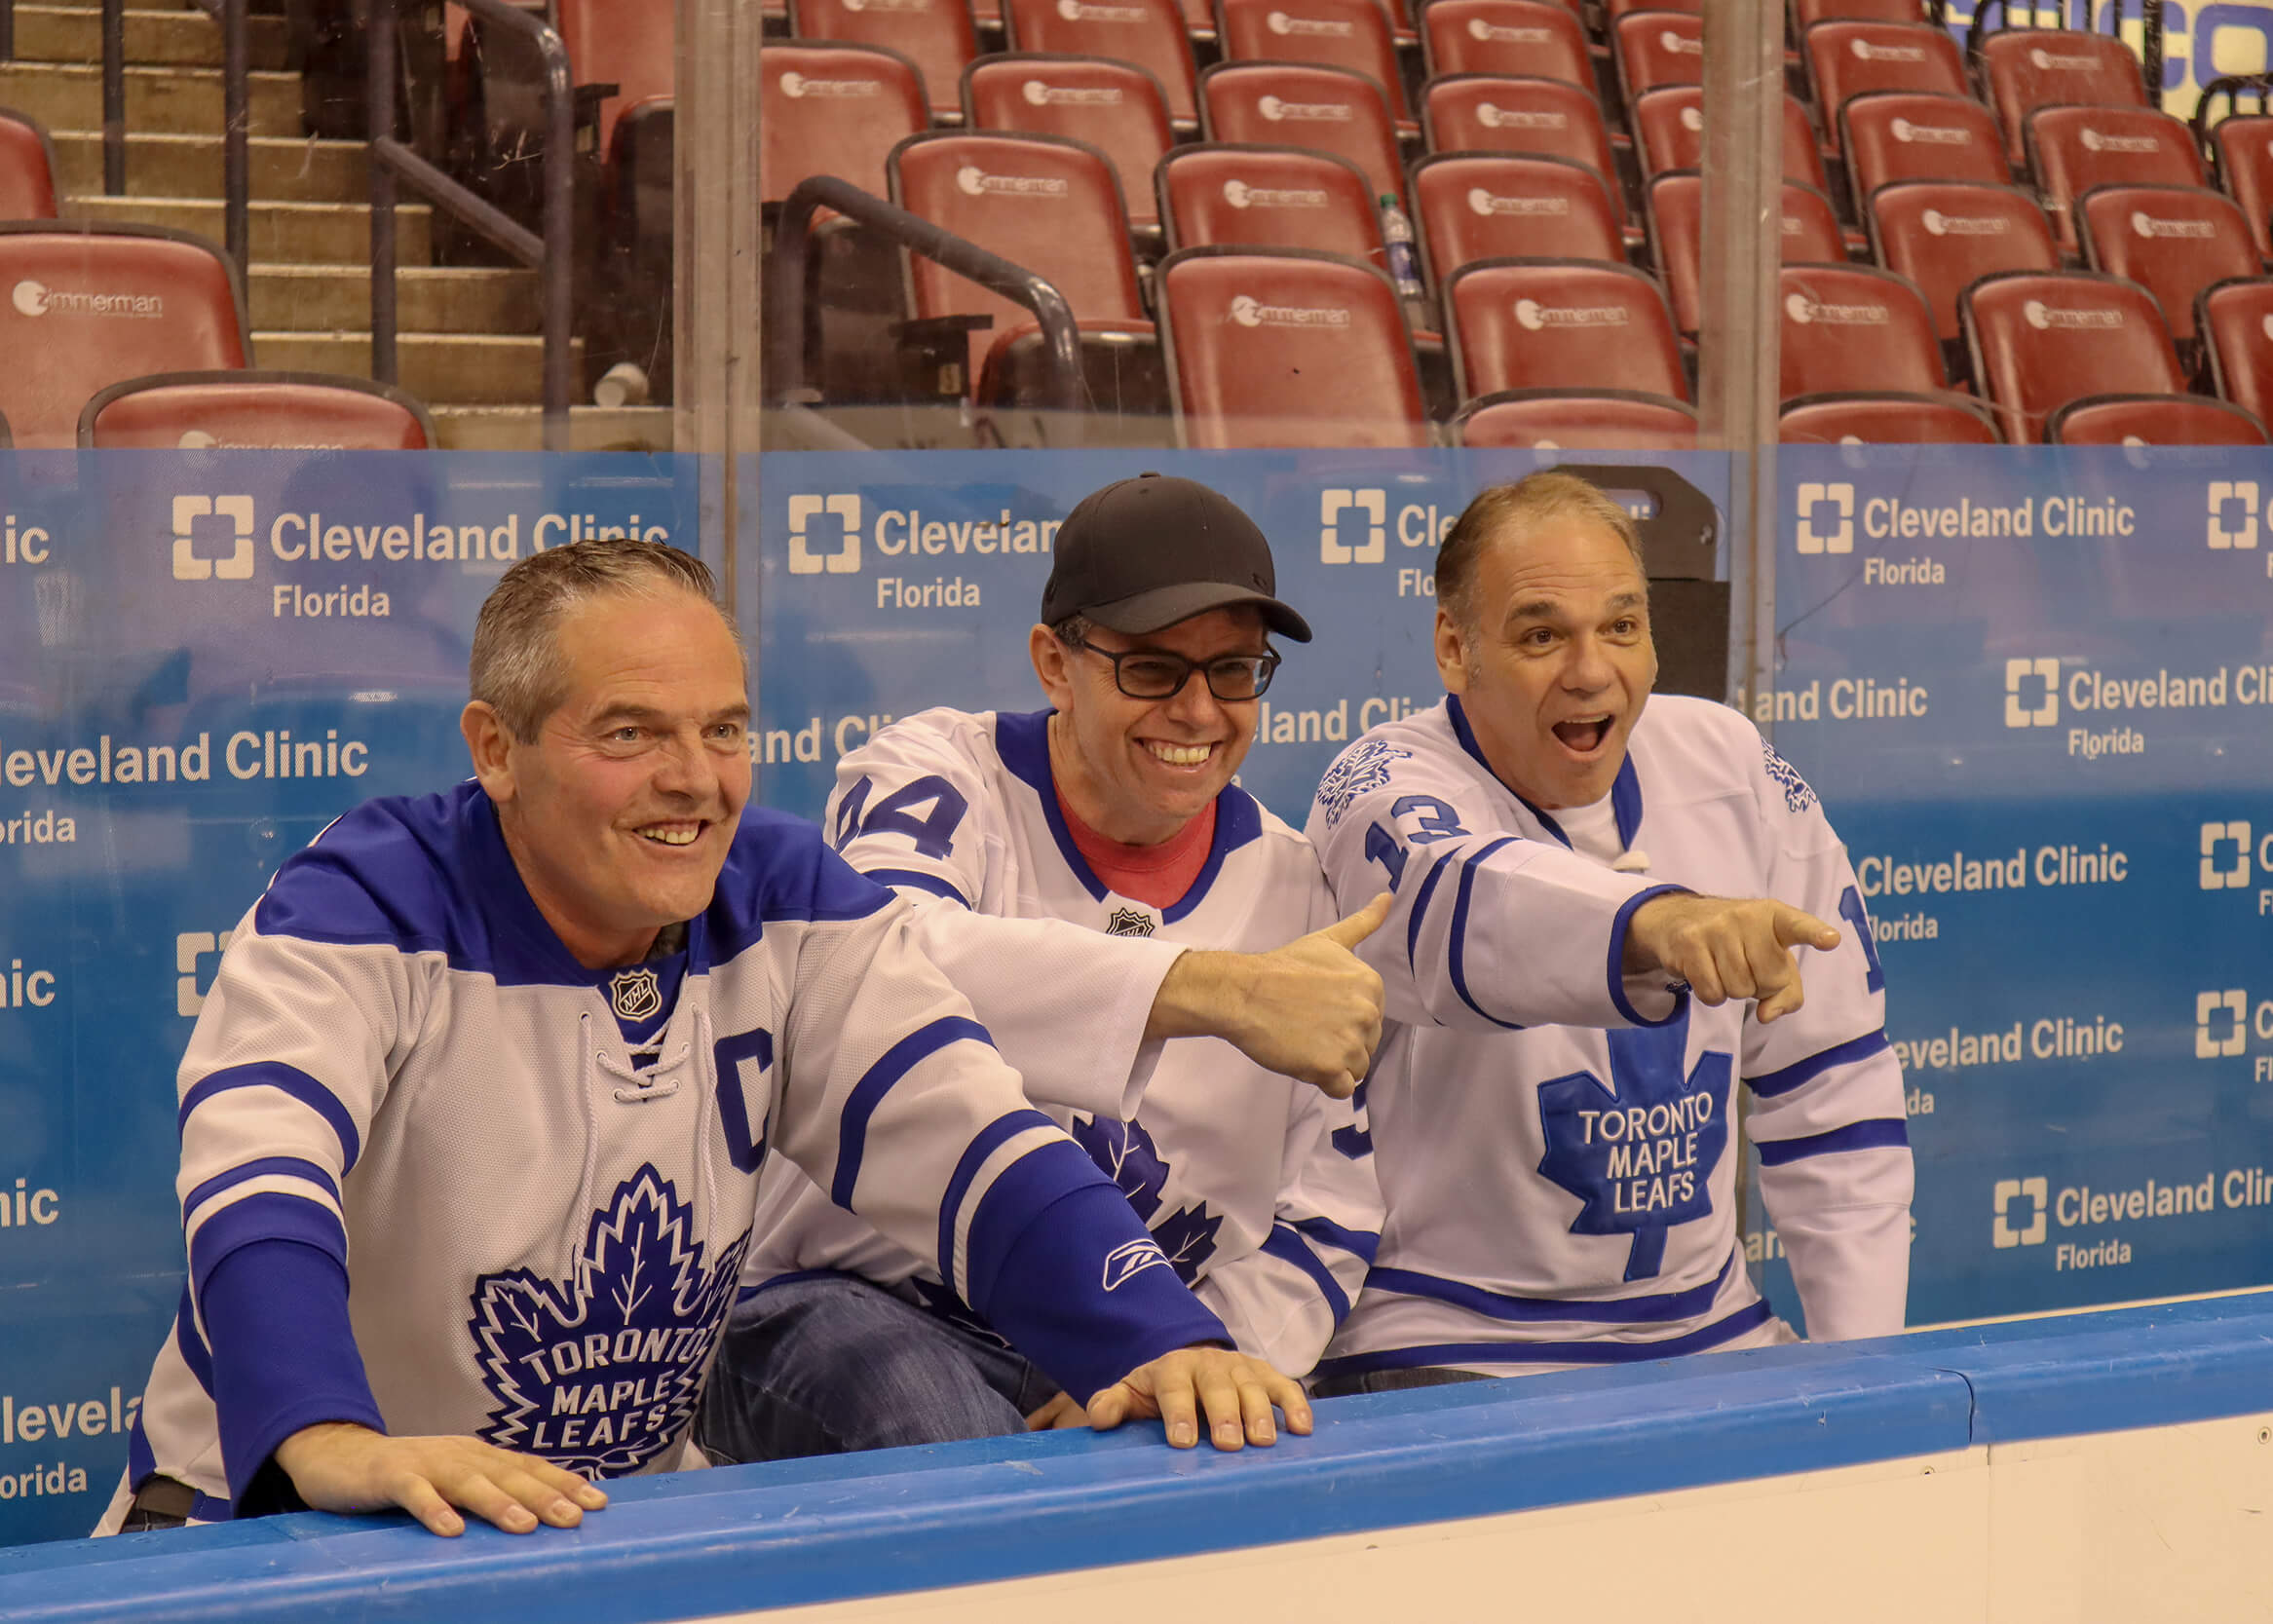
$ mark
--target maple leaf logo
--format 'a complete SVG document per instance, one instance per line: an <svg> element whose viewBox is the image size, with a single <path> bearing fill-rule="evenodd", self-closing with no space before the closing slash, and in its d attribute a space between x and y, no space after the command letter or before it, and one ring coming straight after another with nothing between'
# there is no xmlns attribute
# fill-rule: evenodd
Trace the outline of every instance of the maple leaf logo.
<svg viewBox="0 0 2273 1624"><path fill-rule="evenodd" d="M617 1188L606 1206L593 1213L570 1280L555 1282L523 1267L482 1276L475 1283L469 1328L476 1341L485 1384L496 1403L479 1434L492 1444L543 1455L564 1468L594 1476L619 1476L647 1464L679 1440L693 1416L704 1371L723 1325L749 1233L725 1248L713 1268L703 1268L704 1242L695 1238L691 1205L649 1164Z"/></svg>
<svg viewBox="0 0 2273 1624"><path fill-rule="evenodd" d="M1212 1257L1222 1217L1209 1214L1205 1201L1173 1209L1163 1217L1164 1193L1172 1169L1159 1154L1155 1141L1141 1123L1076 1114L1068 1131L1121 1191L1140 1220L1147 1224L1171 1265L1189 1286Z"/></svg>
<svg viewBox="0 0 2273 1624"><path fill-rule="evenodd" d="M1634 1236L1623 1279L1630 1282L1657 1275L1662 1266L1669 1227L1712 1213L1711 1180L1726 1144L1732 1058L1727 1052L1706 1050L1686 1077L1682 1073L1689 1022L1686 1012L1666 1027L1608 1032L1611 1082L1583 1071L1541 1083L1537 1093L1546 1149L1537 1171L1583 1203L1569 1227L1572 1234Z"/></svg>
<svg viewBox="0 0 2273 1624"><path fill-rule="evenodd" d="M1391 761L1410 758L1411 752L1378 739L1366 739L1351 747L1329 767L1314 797L1322 811L1328 828L1336 827L1357 798L1388 782Z"/></svg>

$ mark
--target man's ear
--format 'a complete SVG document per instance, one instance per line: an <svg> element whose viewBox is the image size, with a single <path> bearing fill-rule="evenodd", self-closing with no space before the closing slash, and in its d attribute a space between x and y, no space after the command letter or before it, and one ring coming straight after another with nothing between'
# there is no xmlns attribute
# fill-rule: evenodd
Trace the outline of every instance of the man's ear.
<svg viewBox="0 0 2273 1624"><path fill-rule="evenodd" d="M1464 694L1467 687L1466 652L1459 625L1452 614L1440 606L1436 613L1433 641L1433 650L1441 680L1448 693L1455 695Z"/></svg>
<svg viewBox="0 0 2273 1624"><path fill-rule="evenodd" d="M463 709L460 720L461 732L468 746L475 777L494 804L503 805L511 802L516 788L511 756L512 736L493 707L485 701L472 700Z"/></svg>
<svg viewBox="0 0 2273 1624"><path fill-rule="evenodd" d="M1053 707L1062 711L1068 708L1072 689L1071 653L1048 626L1038 623L1030 630L1029 645L1030 657L1039 682Z"/></svg>

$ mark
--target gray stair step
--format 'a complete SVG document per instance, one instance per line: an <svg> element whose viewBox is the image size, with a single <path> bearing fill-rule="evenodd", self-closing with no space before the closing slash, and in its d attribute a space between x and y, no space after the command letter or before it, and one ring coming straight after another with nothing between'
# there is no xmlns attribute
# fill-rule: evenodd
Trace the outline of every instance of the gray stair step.
<svg viewBox="0 0 2273 1624"><path fill-rule="evenodd" d="M211 68L139 67L125 70L127 127L135 132L221 133L224 97L220 72ZM39 120L52 131L100 131L102 126L99 65L13 61L0 64L0 103ZM249 76L250 134L286 136L302 134L300 78L295 74L262 71Z"/></svg>
<svg viewBox="0 0 2273 1624"><path fill-rule="evenodd" d="M125 60L131 64L220 67L223 56L222 32L217 22L199 10L128 10L125 15ZM21 60L85 63L100 61L100 10L48 4L17 5L14 10L16 56ZM248 17L247 41L251 67L281 71L287 62L287 30L284 17Z"/></svg>
<svg viewBox="0 0 2273 1624"><path fill-rule="evenodd" d="M254 261L368 265L370 245L367 204L269 203L254 201L248 209L249 256ZM221 243L225 236L225 207L219 199L73 197L61 206L65 217L108 223L132 222L192 232ZM397 208L398 253L403 265L426 265L431 259L431 208L421 205Z"/></svg>
<svg viewBox="0 0 2273 1624"><path fill-rule="evenodd" d="M411 267L398 273L398 329L402 332L530 334L541 330L540 290L536 272L515 269ZM251 265L249 291L251 319L257 329L368 332L370 313L370 275L367 265L255 264Z"/></svg>
<svg viewBox="0 0 2273 1624"><path fill-rule="evenodd" d="M368 198L368 172L361 143L281 137L255 137L248 142L248 169L251 197L257 201L359 202ZM126 175L128 196L177 198L221 197L225 181L222 136L215 134L129 134ZM103 141L96 132L62 132L54 135L61 191L91 197L101 194Z"/></svg>
<svg viewBox="0 0 2273 1624"><path fill-rule="evenodd" d="M430 404L526 405L540 400L542 391L542 340L534 337L415 333L403 332L397 341L400 387ZM255 329L254 348L260 367L370 376L370 344L367 332L319 333Z"/></svg>
<svg viewBox="0 0 2273 1624"><path fill-rule="evenodd" d="M535 406L491 406L436 405L432 410L441 447L456 450L543 450L542 410ZM606 408L580 405L571 409L572 449L583 451L617 450L665 453L672 448L673 413L670 407Z"/></svg>

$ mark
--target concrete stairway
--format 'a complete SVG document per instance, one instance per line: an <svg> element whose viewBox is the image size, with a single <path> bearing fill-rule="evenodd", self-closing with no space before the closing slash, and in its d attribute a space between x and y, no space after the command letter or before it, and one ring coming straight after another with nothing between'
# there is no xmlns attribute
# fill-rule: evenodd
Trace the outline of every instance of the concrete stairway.
<svg viewBox="0 0 2273 1624"><path fill-rule="evenodd" d="M0 63L0 104L40 119L55 138L64 217L100 223L144 222L224 240L221 43L219 25L198 10L130 9L127 13L127 195L102 195L99 0L46 0L15 8L17 59ZM256 363L262 367L370 375L367 166L361 142L309 138L302 124L300 77L285 68L288 45L283 17L251 17L250 266L247 291ZM540 282L528 269L436 267L432 263L433 208L407 202L398 208L399 382L433 409L444 446L485 449L536 448L541 442ZM613 410L580 407L573 416L578 448L668 449L671 414L665 409Z"/></svg>

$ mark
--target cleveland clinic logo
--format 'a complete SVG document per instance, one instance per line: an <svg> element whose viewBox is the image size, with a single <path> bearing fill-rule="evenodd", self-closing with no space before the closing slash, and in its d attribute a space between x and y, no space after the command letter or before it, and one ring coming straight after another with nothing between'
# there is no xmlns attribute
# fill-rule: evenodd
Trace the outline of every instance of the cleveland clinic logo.
<svg viewBox="0 0 2273 1624"><path fill-rule="evenodd" d="M2209 484L2206 543L2211 549L2252 549L2257 548L2259 490L2255 481L2214 481Z"/></svg>
<svg viewBox="0 0 2273 1624"><path fill-rule="evenodd" d="M2043 1244L2046 1240L2050 1200L2047 1177L1996 1180L1992 1191L1992 1245L1996 1250Z"/></svg>
<svg viewBox="0 0 2273 1624"><path fill-rule="evenodd" d="M2008 729L2056 726L2060 711L2058 658L2008 658L2005 668L2004 721Z"/></svg>
<svg viewBox="0 0 2273 1624"><path fill-rule="evenodd" d="M792 495L788 501L788 570L793 575L856 573L860 567L861 498L857 494L842 493L826 495ZM826 539L826 529L812 522L824 517L835 520L839 527L834 552L814 552L812 547L813 541Z"/></svg>
<svg viewBox="0 0 2273 1624"><path fill-rule="evenodd" d="M1797 552L1805 555L1852 553L1853 546L1854 488L1850 483L1802 482L1799 487L1796 506L1796 529Z"/></svg>
<svg viewBox="0 0 2273 1624"><path fill-rule="evenodd" d="M1328 488L1320 494L1320 560L1324 564L1380 563L1385 556L1386 513L1385 490L1379 488ZM1364 538L1353 545L1344 540L1343 517L1346 512L1359 521L1352 528Z"/></svg>
<svg viewBox="0 0 2273 1624"><path fill-rule="evenodd" d="M174 496L172 503L172 575L175 580L189 582L247 580L254 571L254 506L250 495L202 496ZM201 528L209 539L225 537L230 547L225 556L207 558L196 550L201 519L208 522ZM208 521L229 520L229 529Z"/></svg>
<svg viewBox="0 0 2273 1624"><path fill-rule="evenodd" d="M2197 993L2195 1008L2195 1055L2199 1060L2239 1056L2244 1050L2248 1037L2249 1006L2246 989L2228 989Z"/></svg>
<svg viewBox="0 0 2273 1624"><path fill-rule="evenodd" d="M196 1019L204 1007L207 992L200 987L199 963L201 959L219 955L231 942L233 930L177 933L175 939L176 981L175 985L176 1012L180 1017Z"/></svg>
<svg viewBox="0 0 2273 1624"><path fill-rule="evenodd" d="M2199 888L2210 890L2246 888L2252 879L2252 825L2246 819L2202 822L2199 832ZM2230 863L2226 856L2230 846Z"/></svg>

